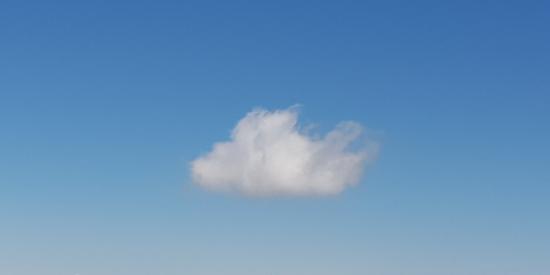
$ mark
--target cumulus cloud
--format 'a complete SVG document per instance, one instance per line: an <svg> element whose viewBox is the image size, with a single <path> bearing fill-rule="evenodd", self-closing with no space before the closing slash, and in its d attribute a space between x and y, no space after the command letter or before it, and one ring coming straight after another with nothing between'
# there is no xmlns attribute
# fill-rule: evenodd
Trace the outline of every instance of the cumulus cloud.
<svg viewBox="0 0 550 275"><path fill-rule="evenodd" d="M343 122L322 137L317 137L309 133L298 125L298 110L294 108L281 110L270 111L263 109L255 109L242 118L232 131L230 141L215 143L211 151L191 162L191 170L193 182L209 190L234 192L249 196L285 196L332 195L340 193L347 187L357 184L361 176L366 162L371 159L375 152L374 147L370 146L364 136L364 128L356 122Z"/></svg>

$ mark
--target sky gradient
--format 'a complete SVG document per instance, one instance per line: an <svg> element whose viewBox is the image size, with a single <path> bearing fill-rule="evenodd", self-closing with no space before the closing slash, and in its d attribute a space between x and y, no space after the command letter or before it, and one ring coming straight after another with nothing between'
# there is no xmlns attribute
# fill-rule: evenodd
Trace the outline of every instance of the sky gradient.
<svg viewBox="0 0 550 275"><path fill-rule="evenodd" d="M6 1L0 2L0 273L4 275L226 274L231 275L276 274L296 275L355 274L359 275L430 274L550 274L550 238L550 77L549 5L543 1L388 1L382 2L356 1L152 1ZM337 196L325 198L253 198L206 192L190 183L189 163L210 150L213 143L228 139L231 129L252 108L282 109L301 103L301 124L315 123L324 134L341 121L354 120L378 133L382 146L379 157L358 185Z"/></svg>

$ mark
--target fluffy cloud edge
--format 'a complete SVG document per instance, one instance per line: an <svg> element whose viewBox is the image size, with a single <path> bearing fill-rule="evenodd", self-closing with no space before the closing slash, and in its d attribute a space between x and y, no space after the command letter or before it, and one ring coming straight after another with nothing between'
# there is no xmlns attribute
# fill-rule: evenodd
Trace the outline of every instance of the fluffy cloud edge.
<svg viewBox="0 0 550 275"><path fill-rule="evenodd" d="M190 163L192 182L210 191L235 193L251 197L300 196L326 196L339 194L347 188L358 184L364 172L365 167L377 157L379 149L379 143L365 137L365 128L358 123L350 121L341 122L324 136L316 136L305 130L298 124L299 110L295 106L287 109L270 111L262 108L255 108L241 119L231 132L230 140L215 143L211 151L198 157Z"/></svg>

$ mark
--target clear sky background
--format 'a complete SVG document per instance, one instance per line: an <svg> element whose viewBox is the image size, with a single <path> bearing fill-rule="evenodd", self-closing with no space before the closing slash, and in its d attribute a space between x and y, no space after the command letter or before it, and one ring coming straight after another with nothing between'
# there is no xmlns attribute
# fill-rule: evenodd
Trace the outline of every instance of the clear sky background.
<svg viewBox="0 0 550 275"><path fill-rule="evenodd" d="M84 1L5 1L0 2L0 273L4 275L226 274L231 275L276 274L302 275L355 274L359 275L428 274L550 274L550 74L550 5L544 1ZM279 109L302 103L301 122L318 124L321 133L343 120L354 120L382 133L382 152L359 185L336 197L254 199L206 192L190 184L188 162L211 149L212 143L226 139L235 123L254 107Z"/></svg>

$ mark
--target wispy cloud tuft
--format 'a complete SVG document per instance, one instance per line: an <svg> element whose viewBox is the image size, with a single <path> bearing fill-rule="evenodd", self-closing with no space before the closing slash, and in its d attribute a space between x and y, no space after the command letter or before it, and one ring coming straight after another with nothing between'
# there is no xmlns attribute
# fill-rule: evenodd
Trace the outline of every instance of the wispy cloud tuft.
<svg viewBox="0 0 550 275"><path fill-rule="evenodd" d="M363 127L356 122L343 122L323 137L316 137L302 130L298 124L298 111L294 108L282 110L270 111L263 109L254 109L238 122L231 135L231 140L214 144L212 151L192 161L191 170L193 182L209 190L235 192L249 196L317 196L338 194L347 187L354 185L359 181L366 161L371 159L375 152L374 146L366 146L367 142L363 134ZM350 148L353 143L355 148Z"/></svg>

